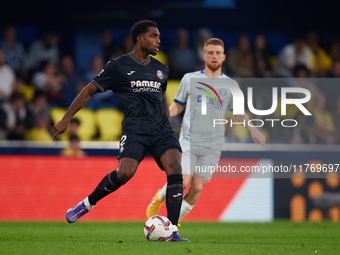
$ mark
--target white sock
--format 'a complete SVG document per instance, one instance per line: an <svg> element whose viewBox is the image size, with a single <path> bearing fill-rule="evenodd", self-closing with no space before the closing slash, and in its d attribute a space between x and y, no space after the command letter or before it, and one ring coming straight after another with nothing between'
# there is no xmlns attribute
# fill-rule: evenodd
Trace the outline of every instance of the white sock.
<svg viewBox="0 0 340 255"><path fill-rule="evenodd" d="M195 205L191 205L186 202L184 198L182 201L182 202L180 214L179 219L179 221L187 214L191 211L194 206Z"/></svg>
<svg viewBox="0 0 340 255"><path fill-rule="evenodd" d="M86 197L83 201L86 207L88 207L89 211L90 210L95 206L93 204L92 206L89 202L88 197Z"/></svg>
<svg viewBox="0 0 340 255"><path fill-rule="evenodd" d="M158 194L159 199L164 200L166 200L166 193L167 185L166 183Z"/></svg>
<svg viewBox="0 0 340 255"><path fill-rule="evenodd" d="M172 230L173 232L178 231L178 229L176 225L172 225Z"/></svg>

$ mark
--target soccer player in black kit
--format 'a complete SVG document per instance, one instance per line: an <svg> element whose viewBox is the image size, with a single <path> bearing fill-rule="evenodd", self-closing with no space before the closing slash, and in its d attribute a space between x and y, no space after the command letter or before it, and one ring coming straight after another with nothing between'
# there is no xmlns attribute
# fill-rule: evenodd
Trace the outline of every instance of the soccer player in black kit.
<svg viewBox="0 0 340 255"><path fill-rule="evenodd" d="M160 34L157 28L157 24L152 21L145 20L135 23L131 30L131 36L135 44L132 52L107 63L104 68L76 97L63 117L55 126L54 141L59 134L65 132L71 119L75 113L82 109L95 93L112 90L123 105L124 117L122 124L123 133L121 138L118 158L119 160L118 168L104 177L92 193L82 201L67 211L66 218L69 223L73 223L90 210L99 200L118 189L133 177L139 164L143 159L147 152L150 152L161 169L167 173L167 187L166 203L169 219L174 226L171 241L190 241L179 236L177 227L183 192L181 163L181 148L170 123L169 109L165 95L168 75L168 67L148 55L156 55L160 45Z"/></svg>

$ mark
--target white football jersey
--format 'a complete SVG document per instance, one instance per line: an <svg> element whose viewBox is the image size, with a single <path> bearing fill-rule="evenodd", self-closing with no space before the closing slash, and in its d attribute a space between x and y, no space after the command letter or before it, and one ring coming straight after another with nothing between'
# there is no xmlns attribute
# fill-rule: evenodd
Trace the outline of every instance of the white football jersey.
<svg viewBox="0 0 340 255"><path fill-rule="evenodd" d="M194 72L185 74L181 81L178 92L175 97L174 101L182 105L186 105L185 113L183 119L180 136L180 142L184 139L189 139L191 144L196 144L202 146L212 147L217 146L222 146L224 139L225 125L216 125L214 128L214 119L224 119L227 109L232 110L233 104L233 98L232 94L226 85L231 86L239 86L236 81L223 74L214 79L209 79L203 71Z"/></svg>

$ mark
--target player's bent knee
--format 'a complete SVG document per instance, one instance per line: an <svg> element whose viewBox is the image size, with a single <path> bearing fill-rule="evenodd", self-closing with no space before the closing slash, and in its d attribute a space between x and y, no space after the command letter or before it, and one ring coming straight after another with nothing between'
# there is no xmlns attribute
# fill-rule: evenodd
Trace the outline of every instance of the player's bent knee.
<svg viewBox="0 0 340 255"><path fill-rule="evenodd" d="M198 181L195 182L194 180L191 184L190 189L192 192L196 193L200 193L203 189L204 187L207 182L203 181L202 182Z"/></svg>
<svg viewBox="0 0 340 255"><path fill-rule="evenodd" d="M124 169L126 170L121 170L117 171L117 176L120 181L124 183L128 182L134 175L136 171L137 170L131 169Z"/></svg>
<svg viewBox="0 0 340 255"><path fill-rule="evenodd" d="M163 167L167 174L167 175L178 174L182 174L181 161L181 154L178 150L174 149L171 149L164 153L160 159L161 162Z"/></svg>
<svg viewBox="0 0 340 255"><path fill-rule="evenodd" d="M169 175L178 174L182 174L182 170L180 162L172 161L174 162L171 162L165 165L163 163L163 166L168 176Z"/></svg>
<svg viewBox="0 0 340 255"><path fill-rule="evenodd" d="M191 184L190 188L192 192L196 193L200 193L202 191L203 187L202 185L196 184L195 185Z"/></svg>
<svg viewBox="0 0 340 255"><path fill-rule="evenodd" d="M135 159L124 158L120 160L119 165L117 171L117 176L119 180L123 183L125 183L129 181L134 175L137 169L138 165L138 161L134 160Z"/></svg>
<svg viewBox="0 0 340 255"><path fill-rule="evenodd" d="M169 164L168 167L168 168L173 169L171 170L175 173L173 174L182 174L182 170L181 166L180 161L175 160Z"/></svg>

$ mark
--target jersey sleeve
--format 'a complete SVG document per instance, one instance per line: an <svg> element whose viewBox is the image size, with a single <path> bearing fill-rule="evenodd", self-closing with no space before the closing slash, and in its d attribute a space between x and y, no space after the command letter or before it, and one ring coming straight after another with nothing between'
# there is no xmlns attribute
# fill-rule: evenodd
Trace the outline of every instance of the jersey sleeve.
<svg viewBox="0 0 340 255"><path fill-rule="evenodd" d="M101 91L99 92L104 92L108 90L110 90L114 91L114 86L118 80L118 75L116 66L115 61L109 61L104 67L102 70L91 82L93 84Z"/></svg>
<svg viewBox="0 0 340 255"><path fill-rule="evenodd" d="M187 100L189 95L190 82L190 78L188 74L185 74L180 83L180 85L177 93L174 99L174 103L175 102L181 105L186 105Z"/></svg>

